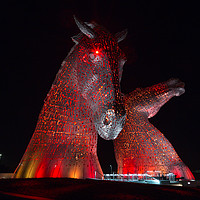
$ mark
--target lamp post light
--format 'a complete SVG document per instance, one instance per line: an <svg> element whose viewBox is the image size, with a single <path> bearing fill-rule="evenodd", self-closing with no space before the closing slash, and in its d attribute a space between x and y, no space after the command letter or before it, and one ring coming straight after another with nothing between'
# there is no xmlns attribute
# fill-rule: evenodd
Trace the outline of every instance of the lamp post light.
<svg viewBox="0 0 200 200"><path fill-rule="evenodd" d="M110 165L111 170L111 174L113 174L113 181L114 179L114 173L112 169L112 165Z"/></svg>
<svg viewBox="0 0 200 200"><path fill-rule="evenodd" d="M112 173L112 165L110 165L111 171L111 175Z"/></svg>
<svg viewBox="0 0 200 200"><path fill-rule="evenodd" d="M1 163L1 162L3 154L0 153L0 165Z"/></svg>

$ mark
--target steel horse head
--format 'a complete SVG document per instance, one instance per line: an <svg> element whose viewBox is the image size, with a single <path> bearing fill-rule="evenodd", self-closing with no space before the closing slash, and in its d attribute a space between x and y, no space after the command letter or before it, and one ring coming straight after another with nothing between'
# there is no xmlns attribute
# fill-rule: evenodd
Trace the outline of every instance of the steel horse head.
<svg viewBox="0 0 200 200"><path fill-rule="evenodd" d="M125 110L120 91L120 81L125 60L125 56L118 46L118 42L124 39L126 35L126 31L113 35L104 28L94 23L91 24L85 23L74 17L77 25L81 32L76 36L71 39L76 43L63 62L59 71L45 100L44 105L40 113L35 131L24 155L13 176L19 178L59 177L82 178L92 178L96 177L101 178L103 173L97 157L97 133L102 137L108 140L116 138L123 127L125 119Z"/></svg>
<svg viewBox="0 0 200 200"><path fill-rule="evenodd" d="M120 82L122 74L123 66L126 60L124 53L119 49L118 42L122 41L126 37L127 31L125 30L116 34L114 36L101 26L100 26L95 23L89 24L90 23L85 23L74 17L77 25L81 32L78 36L74 36L72 39L76 44L74 51L76 54L75 69L77 74L77 78L79 90L82 95L87 102L91 109L93 115L93 119L97 131L101 137L108 140L111 139L115 139L119 133L122 129L125 119L125 109L123 104L121 95L120 90Z"/></svg>

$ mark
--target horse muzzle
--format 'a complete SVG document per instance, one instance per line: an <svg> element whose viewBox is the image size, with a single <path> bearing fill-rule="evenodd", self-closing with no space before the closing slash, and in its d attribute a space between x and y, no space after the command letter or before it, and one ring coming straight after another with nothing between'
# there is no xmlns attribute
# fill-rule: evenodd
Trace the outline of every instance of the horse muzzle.
<svg viewBox="0 0 200 200"><path fill-rule="evenodd" d="M115 104L112 106L104 112L100 118L98 123L95 123L95 126L97 130L99 135L103 138L107 140L114 140L118 135L121 131L125 123L125 119L126 115L125 109L123 104Z"/></svg>

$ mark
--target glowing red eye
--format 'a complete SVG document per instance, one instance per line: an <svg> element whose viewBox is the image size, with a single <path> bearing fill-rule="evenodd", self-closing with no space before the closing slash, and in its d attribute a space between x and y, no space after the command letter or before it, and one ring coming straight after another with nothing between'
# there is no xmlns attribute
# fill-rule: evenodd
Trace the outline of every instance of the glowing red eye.
<svg viewBox="0 0 200 200"><path fill-rule="evenodd" d="M95 51L96 54L99 54L99 51Z"/></svg>

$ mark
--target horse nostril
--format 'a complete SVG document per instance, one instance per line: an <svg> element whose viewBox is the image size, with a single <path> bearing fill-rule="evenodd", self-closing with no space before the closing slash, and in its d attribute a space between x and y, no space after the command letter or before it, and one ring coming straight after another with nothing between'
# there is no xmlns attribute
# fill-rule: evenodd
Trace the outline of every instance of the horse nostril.
<svg viewBox="0 0 200 200"><path fill-rule="evenodd" d="M108 117L106 116L103 123L106 125L109 125L111 121L110 121Z"/></svg>
<svg viewBox="0 0 200 200"><path fill-rule="evenodd" d="M112 109L110 109L106 111L104 120L103 121L104 125L108 125L112 123L112 120L115 115L115 111Z"/></svg>

